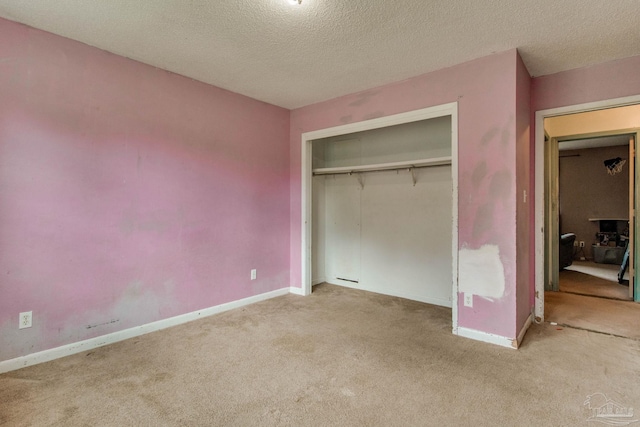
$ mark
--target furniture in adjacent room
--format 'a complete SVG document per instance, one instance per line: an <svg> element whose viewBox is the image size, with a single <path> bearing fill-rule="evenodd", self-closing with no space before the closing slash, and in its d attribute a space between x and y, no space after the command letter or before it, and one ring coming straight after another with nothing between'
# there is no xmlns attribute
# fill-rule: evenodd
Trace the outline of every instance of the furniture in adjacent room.
<svg viewBox="0 0 640 427"><path fill-rule="evenodd" d="M598 233L596 233L597 243L592 246L594 262L599 263L622 265L626 247L626 243L628 239L628 218L590 218L589 221L595 222L599 222Z"/></svg>
<svg viewBox="0 0 640 427"><path fill-rule="evenodd" d="M571 265L573 260L574 243L576 239L576 235L573 233L567 233L560 236L559 261L559 266L561 270Z"/></svg>

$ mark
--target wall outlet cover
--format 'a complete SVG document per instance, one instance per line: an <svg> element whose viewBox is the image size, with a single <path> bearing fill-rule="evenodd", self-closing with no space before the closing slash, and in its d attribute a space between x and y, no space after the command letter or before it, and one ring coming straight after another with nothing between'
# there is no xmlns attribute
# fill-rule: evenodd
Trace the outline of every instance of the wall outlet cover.
<svg viewBox="0 0 640 427"><path fill-rule="evenodd" d="M473 307L473 294L469 293L464 293L464 306L467 307Z"/></svg>
<svg viewBox="0 0 640 427"><path fill-rule="evenodd" d="M32 327L32 311L27 311L29 312L21 312L19 315L19 329L29 328Z"/></svg>
<svg viewBox="0 0 640 427"><path fill-rule="evenodd" d="M257 276L257 271L256 269L252 269L250 274L251 280L256 280Z"/></svg>

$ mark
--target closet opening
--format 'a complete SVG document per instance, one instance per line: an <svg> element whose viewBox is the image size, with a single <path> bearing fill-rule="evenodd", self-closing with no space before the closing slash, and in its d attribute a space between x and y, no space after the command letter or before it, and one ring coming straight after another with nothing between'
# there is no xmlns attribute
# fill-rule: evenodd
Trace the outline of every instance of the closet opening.
<svg viewBox="0 0 640 427"><path fill-rule="evenodd" d="M458 254L457 169L457 103L444 105L302 134L303 194L303 255L303 294L310 295L313 285L324 282L423 302L452 308L454 331L457 323L457 258Z"/></svg>

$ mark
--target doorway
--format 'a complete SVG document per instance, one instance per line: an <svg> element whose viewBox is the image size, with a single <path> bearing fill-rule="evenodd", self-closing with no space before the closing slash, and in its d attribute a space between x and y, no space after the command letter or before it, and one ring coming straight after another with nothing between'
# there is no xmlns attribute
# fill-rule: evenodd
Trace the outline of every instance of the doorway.
<svg viewBox="0 0 640 427"><path fill-rule="evenodd" d="M547 291L557 291L620 300L633 300L634 273L633 258L627 255L633 253L633 198L635 181L634 166L634 134L620 134L582 134L571 138L561 137L558 141L549 143L549 149L558 149L558 170L549 171L550 182L557 173L558 191L551 190L549 196L558 199L548 206L558 210L549 212L550 216L557 219L557 232L550 231L559 237L559 245L549 247L549 276Z"/></svg>
<svg viewBox="0 0 640 427"><path fill-rule="evenodd" d="M623 138L636 140L640 123L640 97L636 97L605 101L536 112L536 138L535 151L536 203L535 312L536 320L541 321L545 319L545 290L559 290L560 282L560 252L562 245L560 233L573 234L567 228L567 221L560 217L560 204L568 202L559 198L559 171L562 163L574 162L578 159L575 154L588 155L570 151L572 143L586 145L590 142L596 145L602 142L595 138ZM637 200L636 189L637 176L634 170L636 156L632 146L619 147L623 143L619 140L610 144L619 146L616 157L602 160L611 160L624 157L626 164L625 173L628 178L628 206L623 214L608 215L601 211L584 219L586 227L597 228L592 237L584 232L571 243L570 254L578 260L577 264L588 259L594 260L594 250L598 256L605 252L612 256L625 250L617 248L628 224L630 246L637 238L638 234L633 225ZM634 285L634 266L637 262L637 253L631 245L630 252L630 296L638 302L638 289ZM607 178L607 171L603 163L600 170L586 173L604 173ZM562 129L552 127L558 123L566 119ZM612 117L617 115L617 120L607 121L602 117ZM614 242L607 240L605 236L617 238ZM557 123L544 123L551 118ZM599 154L606 157L606 150ZM600 233L600 241L595 233ZM640 307L633 303L634 309Z"/></svg>

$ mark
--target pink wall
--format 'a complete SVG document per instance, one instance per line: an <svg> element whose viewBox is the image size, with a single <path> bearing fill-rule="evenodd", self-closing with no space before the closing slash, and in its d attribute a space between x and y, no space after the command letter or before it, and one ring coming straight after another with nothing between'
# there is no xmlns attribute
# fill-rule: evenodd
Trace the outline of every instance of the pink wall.
<svg viewBox="0 0 640 427"><path fill-rule="evenodd" d="M288 111L92 48L82 44L0 19L0 258L0 361L289 286L289 115ZM34 310L33 328L17 330L19 311ZM251 267L258 269L258 281L249 281Z"/></svg>
<svg viewBox="0 0 640 427"><path fill-rule="evenodd" d="M534 197L533 188L533 182L530 178L530 113L531 91L531 78L522 59L518 57L517 70L516 107L516 145L517 193L516 234L517 256L517 316L516 331L519 332L523 327L532 311L533 301L530 297L530 290L534 283L530 278L533 267L531 256L535 251L533 238L530 227L533 212L532 210Z"/></svg>
<svg viewBox="0 0 640 427"><path fill-rule="evenodd" d="M506 280L506 288L502 298L492 301L480 298L475 299L473 308L463 307L460 298L459 325L464 327L514 338L516 334L516 94L516 71L519 59L516 50L511 50L397 83L294 110L291 114L291 258L291 286L301 286L301 133L457 101L459 109L459 248L477 249L487 244L498 246Z"/></svg>
<svg viewBox="0 0 640 427"><path fill-rule="evenodd" d="M640 94L640 56L636 56L592 66L563 72L551 75L534 78L532 82L532 116L536 111L541 110L611 99Z"/></svg>

